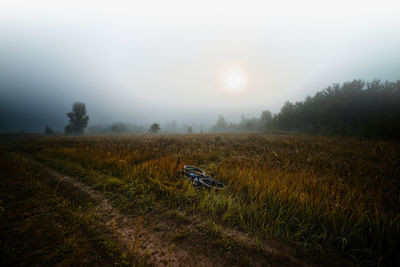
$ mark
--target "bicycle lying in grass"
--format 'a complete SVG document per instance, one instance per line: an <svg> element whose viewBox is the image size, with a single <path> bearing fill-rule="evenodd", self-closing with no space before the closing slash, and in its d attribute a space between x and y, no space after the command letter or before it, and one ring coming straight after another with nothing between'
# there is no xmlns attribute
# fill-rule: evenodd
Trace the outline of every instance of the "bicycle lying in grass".
<svg viewBox="0 0 400 267"><path fill-rule="evenodd" d="M201 187L211 189L219 189L217 190L223 189L226 187L223 183L216 180L211 176L207 175L203 170L194 166L186 165L184 165L182 170L182 174L184 178L189 179L189 181L193 182L194 186L197 187Z"/></svg>

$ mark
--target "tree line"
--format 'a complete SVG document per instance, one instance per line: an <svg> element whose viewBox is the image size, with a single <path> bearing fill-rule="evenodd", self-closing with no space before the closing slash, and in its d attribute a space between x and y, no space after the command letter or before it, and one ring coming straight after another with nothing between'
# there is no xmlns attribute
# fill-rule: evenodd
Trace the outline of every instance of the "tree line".
<svg viewBox="0 0 400 267"><path fill-rule="evenodd" d="M379 137L400 138L400 80L394 82L375 80L368 82L361 80L354 80L341 84L334 84L318 92L313 96L307 96L304 101L292 103L287 100L277 114L273 114L268 110L264 110L259 117L248 118L242 117L239 123L228 123L221 114L209 131L216 132L257 132L290 131L313 134ZM156 133L160 132L171 133L185 132L190 133L195 132L194 127L185 124L180 127L173 121L161 127L159 123L153 123L149 128L120 122L116 122L107 126L95 126L89 127L89 134L145 133L143 132ZM72 135L81 135L88 124L89 117L86 113L86 107L84 103L76 102L72 105L72 111L66 114L70 121L65 127L65 134ZM45 130L45 134L52 135L53 131L48 125ZM203 133L203 126L196 126L197 132Z"/></svg>
<svg viewBox="0 0 400 267"><path fill-rule="evenodd" d="M400 81L394 82L375 80L371 82L366 82L362 80L353 80L355 81L346 82L341 85L335 84L317 93L312 97L308 97L303 101L294 103L286 102L281 109L279 113L274 116L273 121L274 127L284 130L321 134L334 134L360 136L365 136L400 137Z"/></svg>
<svg viewBox="0 0 400 267"><path fill-rule="evenodd" d="M313 134L332 135L364 136L371 137L387 137L391 138L400 136L400 81L392 82L377 80L366 82L362 80L355 80L342 83L342 85L334 84L318 92L313 96L307 96L304 101L292 103L288 101L282 106L279 113L273 115L267 110L263 111L259 118L244 119L243 115L240 123L227 123L223 116L219 116L217 121L213 128L213 132L261 131L265 132L272 131L293 131Z"/></svg>

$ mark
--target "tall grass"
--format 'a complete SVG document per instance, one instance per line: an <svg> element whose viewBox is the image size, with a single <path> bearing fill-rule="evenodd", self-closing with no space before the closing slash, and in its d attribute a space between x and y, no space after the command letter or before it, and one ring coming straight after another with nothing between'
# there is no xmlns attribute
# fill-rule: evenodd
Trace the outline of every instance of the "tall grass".
<svg viewBox="0 0 400 267"><path fill-rule="evenodd" d="M117 192L135 203L145 211L161 205L201 214L227 226L237 226L256 235L260 239L278 238L295 244L303 253L312 254L316 257L322 257L327 253L335 252L355 258L359 262L378 264L384 262L394 263L400 240L399 201L400 145L396 143L347 139L298 136L282 137L268 137L256 135L228 135L144 136L95 137L39 139L34 142L24 142L25 150L33 153L38 157L81 177L91 183L107 190ZM215 173L220 180L229 185L223 192L197 191L176 174L182 164L177 166L178 156L186 164L197 165Z"/></svg>

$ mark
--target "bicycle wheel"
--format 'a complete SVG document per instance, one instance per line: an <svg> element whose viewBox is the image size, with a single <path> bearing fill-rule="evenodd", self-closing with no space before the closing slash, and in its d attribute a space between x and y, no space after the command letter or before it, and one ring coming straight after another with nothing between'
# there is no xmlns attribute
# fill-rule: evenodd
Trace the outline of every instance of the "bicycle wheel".
<svg viewBox="0 0 400 267"><path fill-rule="evenodd" d="M183 165L183 170L188 173L191 173L197 175L206 175L204 171L199 168L195 167L196 166L185 165L184 167Z"/></svg>
<svg viewBox="0 0 400 267"><path fill-rule="evenodd" d="M212 179L209 177L199 177L199 183L206 187L216 189L222 189L226 186L224 184L216 180Z"/></svg>

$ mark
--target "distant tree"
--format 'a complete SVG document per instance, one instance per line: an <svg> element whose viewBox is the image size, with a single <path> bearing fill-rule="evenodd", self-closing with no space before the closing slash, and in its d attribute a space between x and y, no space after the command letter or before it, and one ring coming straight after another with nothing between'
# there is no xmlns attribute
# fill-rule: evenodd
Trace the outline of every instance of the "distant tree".
<svg viewBox="0 0 400 267"><path fill-rule="evenodd" d="M48 126L47 125L44 131L44 134L47 135L53 135L54 133L52 129Z"/></svg>
<svg viewBox="0 0 400 267"><path fill-rule="evenodd" d="M275 117L275 122L279 127L280 129L287 130L295 129L296 119L296 105L288 101L286 101L284 105L282 107L280 113L276 116Z"/></svg>
<svg viewBox="0 0 400 267"><path fill-rule="evenodd" d="M247 119L245 124L245 128L241 130L250 131L258 131L260 128L260 120L256 118L252 117L254 118Z"/></svg>
<svg viewBox="0 0 400 267"><path fill-rule="evenodd" d="M157 123L153 123L150 127L149 131L150 133L154 133L154 134L159 132L160 128L159 124Z"/></svg>
<svg viewBox="0 0 400 267"><path fill-rule="evenodd" d="M191 126L189 126L187 130L187 132L191 134L192 132L193 134L193 130Z"/></svg>
<svg viewBox="0 0 400 267"><path fill-rule="evenodd" d="M262 131L266 131L271 130L272 121L273 117L271 112L268 110L264 110L261 115L261 129Z"/></svg>
<svg viewBox="0 0 400 267"><path fill-rule="evenodd" d="M214 131L218 132L222 132L227 130L228 128L228 123L227 123L222 115L219 115L218 119L215 126L213 127Z"/></svg>
<svg viewBox="0 0 400 267"><path fill-rule="evenodd" d="M126 131L126 125L124 123L120 122L116 122L111 125L111 130L112 132L120 134L122 132Z"/></svg>
<svg viewBox="0 0 400 267"><path fill-rule="evenodd" d="M84 130L87 126L89 120L89 116L86 115L86 108L85 103L79 102L75 102L72 106L72 111L67 113L66 115L68 116L69 120L69 124L65 126L65 133L68 134L73 135L77 135L82 134Z"/></svg>

